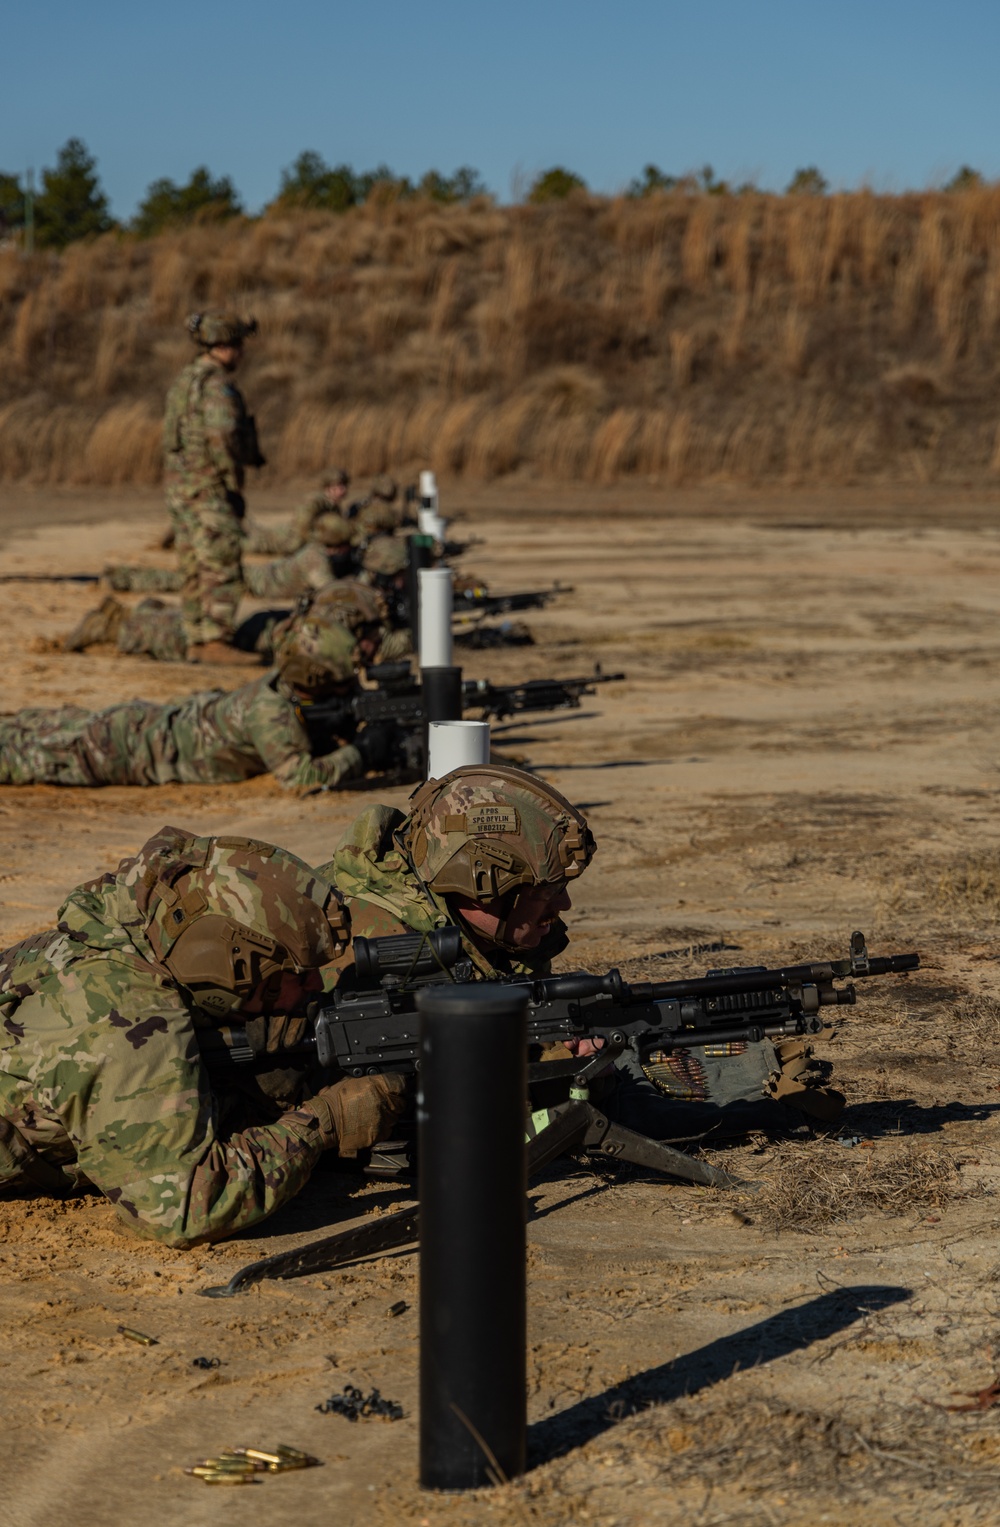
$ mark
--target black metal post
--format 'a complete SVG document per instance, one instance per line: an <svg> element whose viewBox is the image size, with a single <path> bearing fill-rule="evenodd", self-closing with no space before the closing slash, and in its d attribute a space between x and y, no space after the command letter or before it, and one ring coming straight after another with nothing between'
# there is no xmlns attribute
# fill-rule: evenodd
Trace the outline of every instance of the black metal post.
<svg viewBox="0 0 1000 1527"><path fill-rule="evenodd" d="M421 668L421 691L427 720L435 722L461 720L463 712L462 671L460 667Z"/></svg>
<svg viewBox="0 0 1000 1527"><path fill-rule="evenodd" d="M459 1490L476 1488L522 1474L525 1466L526 1414L525 1108L526 1100L526 994L494 982L430 987L417 996L421 1017L419 1124L420 1261L420 1484L428 1489Z"/></svg>

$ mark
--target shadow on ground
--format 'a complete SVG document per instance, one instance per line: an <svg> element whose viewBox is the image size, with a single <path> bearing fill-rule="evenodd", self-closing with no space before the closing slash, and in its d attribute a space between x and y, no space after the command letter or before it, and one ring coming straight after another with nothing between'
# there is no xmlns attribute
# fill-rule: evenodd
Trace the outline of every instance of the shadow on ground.
<svg viewBox="0 0 1000 1527"><path fill-rule="evenodd" d="M864 1316L911 1298L912 1290L901 1286L855 1285L826 1292L793 1309L783 1311L741 1331L716 1340L685 1355L638 1374L529 1427L529 1462L533 1467L550 1461L588 1442L638 1411L698 1393L734 1373L766 1364L832 1336Z"/></svg>

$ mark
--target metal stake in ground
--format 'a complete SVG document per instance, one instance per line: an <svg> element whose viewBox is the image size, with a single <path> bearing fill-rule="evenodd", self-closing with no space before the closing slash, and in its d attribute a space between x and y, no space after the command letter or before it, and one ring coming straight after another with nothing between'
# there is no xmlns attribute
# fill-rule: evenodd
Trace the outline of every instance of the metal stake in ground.
<svg viewBox="0 0 1000 1527"><path fill-rule="evenodd" d="M525 1466L526 1410L525 1301L525 1199L526 993L495 982L429 987L418 996L421 1019L419 1122L420 1261L420 1484L427 1489L460 1490L476 1488L521 1474Z"/></svg>

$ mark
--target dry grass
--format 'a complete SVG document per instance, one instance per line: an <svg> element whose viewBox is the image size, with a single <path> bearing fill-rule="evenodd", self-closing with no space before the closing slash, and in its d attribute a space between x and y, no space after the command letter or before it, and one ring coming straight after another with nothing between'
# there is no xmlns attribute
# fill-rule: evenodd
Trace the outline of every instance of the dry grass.
<svg viewBox="0 0 1000 1527"><path fill-rule="evenodd" d="M720 1493L735 1489L752 1497L761 1492L856 1501L915 1489L923 1496L936 1490L956 1492L959 1500L976 1501L995 1492L1000 1482L995 1444L991 1445L995 1424L989 1416L962 1425L917 1403L884 1405L877 1413L862 1414L854 1403L823 1411L800 1406L778 1398L755 1396L738 1403L681 1401L645 1415L633 1429L627 1443L615 1442L614 1452L627 1446L645 1460L659 1452L663 1473L677 1484L700 1479Z"/></svg>
<svg viewBox="0 0 1000 1527"><path fill-rule="evenodd" d="M743 1198L744 1207L756 1225L765 1230L818 1230L835 1222L852 1221L865 1214L902 1215L930 1207L938 1208L963 1192L955 1160L945 1152L910 1143L898 1146L881 1142L874 1148L846 1148L831 1141L804 1145L784 1143L777 1148L759 1192Z"/></svg>
<svg viewBox="0 0 1000 1527"><path fill-rule="evenodd" d="M610 481L636 473L670 483L710 479L741 481L988 480L1000 459L994 407L1000 303L1000 188L959 194L701 197L675 193L639 202L582 197L547 207L429 206L417 202L364 207L340 217L311 213L190 228L145 242L115 235L26 261L13 249L0 253L0 476L87 482L149 481L157 470L154 428L170 378L188 354L182 320L194 307L225 302L255 311L262 324L244 370L246 392L260 418L272 479L312 473L338 458L358 473L422 463L452 474L487 477L526 467L563 479Z"/></svg>
<svg viewBox="0 0 1000 1527"><path fill-rule="evenodd" d="M944 910L960 914L974 912L980 920L984 913L994 922L1000 915L1000 857L995 851L976 853L944 870L939 877L935 888L937 903Z"/></svg>

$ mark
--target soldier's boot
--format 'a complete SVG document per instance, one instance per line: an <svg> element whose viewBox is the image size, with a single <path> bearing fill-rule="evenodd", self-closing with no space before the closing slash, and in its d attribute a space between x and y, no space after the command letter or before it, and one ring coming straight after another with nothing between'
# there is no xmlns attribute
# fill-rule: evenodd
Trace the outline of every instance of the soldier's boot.
<svg viewBox="0 0 1000 1527"><path fill-rule="evenodd" d="M187 652L187 661L194 663L214 663L260 667L261 659L257 653L244 651L222 640L213 640L208 642L190 645Z"/></svg>
<svg viewBox="0 0 1000 1527"><path fill-rule="evenodd" d="M72 631L61 640L64 651L73 652L82 651L94 644L114 642L127 613L126 606L109 594L97 609L89 611Z"/></svg>

